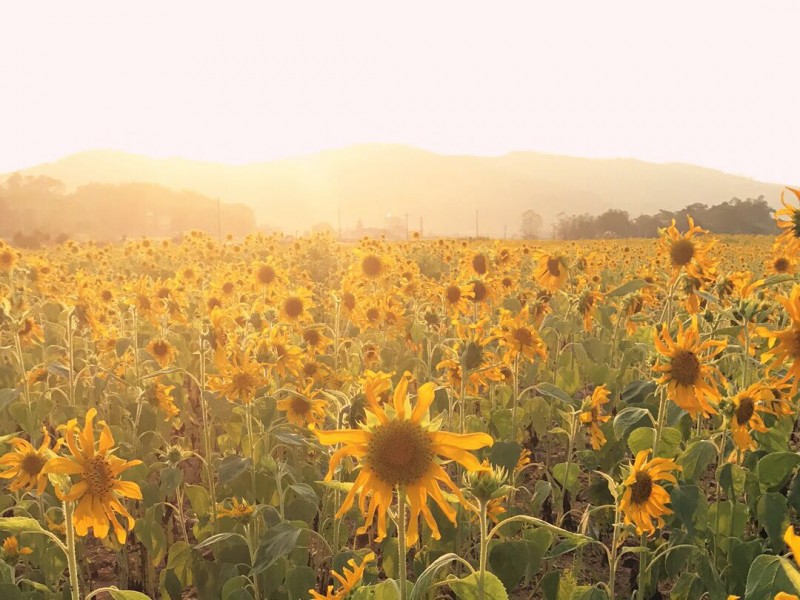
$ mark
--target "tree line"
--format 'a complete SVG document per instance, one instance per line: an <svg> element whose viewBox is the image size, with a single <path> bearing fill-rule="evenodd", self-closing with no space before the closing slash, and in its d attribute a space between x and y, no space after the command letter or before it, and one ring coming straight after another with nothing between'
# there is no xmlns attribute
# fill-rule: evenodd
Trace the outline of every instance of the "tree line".
<svg viewBox="0 0 800 600"><path fill-rule="evenodd" d="M191 191L176 191L160 185L145 183L102 184L97 182L81 186L70 192L62 181L46 176L26 176L16 173L0 183L0 237L15 240L19 246L34 247L62 240L67 237L103 241L114 241L129 237L173 237L192 229L242 236L255 231L256 225L253 209L243 204L220 203L216 200Z"/></svg>
<svg viewBox="0 0 800 600"><path fill-rule="evenodd" d="M775 224L772 216L774 212L762 195L757 198L743 200L736 198L711 206L700 203L691 204L678 211L670 211L662 210L653 215L643 214L632 219L626 210L611 209L599 215L582 214L561 216L554 226L554 234L556 238L568 240L583 239L643 237L656 237L659 229L670 225L674 218L679 224L686 224L686 216L691 216L696 224L715 233L728 234L775 234Z"/></svg>

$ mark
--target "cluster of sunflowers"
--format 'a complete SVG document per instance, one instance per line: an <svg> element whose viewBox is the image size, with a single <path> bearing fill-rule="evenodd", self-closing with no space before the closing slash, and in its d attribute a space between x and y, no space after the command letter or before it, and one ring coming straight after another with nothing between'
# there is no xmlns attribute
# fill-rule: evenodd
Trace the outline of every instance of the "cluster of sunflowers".
<svg viewBox="0 0 800 600"><path fill-rule="evenodd" d="M559 242L433 240L337 242L328 235L290 241L278 235L218 240L196 231L178 240L144 240L115 244L67 242L55 248L21 252L0 242L0 476L9 485L0 500L0 597L152 599L425 598L446 587L458 598L646 599L668 591L672 598L799 598L800 574L786 554L800 552L793 525L800 511L797 404L800 381L800 210L788 198L800 191L787 187L775 235L714 238L690 219L684 233L674 221L657 239Z"/></svg>

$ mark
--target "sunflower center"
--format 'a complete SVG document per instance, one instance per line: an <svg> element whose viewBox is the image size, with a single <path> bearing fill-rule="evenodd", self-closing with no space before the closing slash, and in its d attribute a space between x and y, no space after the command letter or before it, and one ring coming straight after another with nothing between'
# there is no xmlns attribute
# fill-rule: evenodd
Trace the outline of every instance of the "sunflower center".
<svg viewBox="0 0 800 600"><path fill-rule="evenodd" d="M561 273L561 262L558 258L550 257L547 261L547 269L549 274L554 277L560 277Z"/></svg>
<svg viewBox="0 0 800 600"><path fill-rule="evenodd" d="M303 414L307 413L310 407L310 403L304 398L296 396L293 396L291 403L291 407L292 411L299 414Z"/></svg>
<svg viewBox="0 0 800 600"><path fill-rule="evenodd" d="M431 441L422 428L408 421L392 421L375 429L369 443L365 462L380 480L393 486L414 484L425 476L433 460L434 454Z"/></svg>
<svg viewBox="0 0 800 600"><path fill-rule="evenodd" d="M653 482L651 476L646 472L640 471L636 473L634 482L631 486L631 500L633 504L643 504L649 499L652 493Z"/></svg>
<svg viewBox="0 0 800 600"><path fill-rule="evenodd" d="M227 282L223 284L222 289L225 294L231 294L234 290L234 284L230 282Z"/></svg>
<svg viewBox="0 0 800 600"><path fill-rule="evenodd" d="M114 479L114 473L110 462L104 456L96 455L86 460L84 471L84 475L89 487L89 493L94 496L101 497L107 494L112 490L112 486Z"/></svg>
<svg viewBox="0 0 800 600"><path fill-rule="evenodd" d="M780 257L774 261L773 265L774 269L777 273L785 273L789 268L789 263L788 259L784 257Z"/></svg>
<svg viewBox="0 0 800 600"><path fill-rule="evenodd" d="M276 272L271 266L266 265L261 267L260 267L257 273L257 278L260 283L267 285L271 283L275 280L276 276Z"/></svg>
<svg viewBox="0 0 800 600"><path fill-rule="evenodd" d="M671 362L671 373L673 378L681 385L685 386L694 385L698 378L700 370L700 362L692 351L682 350L677 352Z"/></svg>
<svg viewBox="0 0 800 600"><path fill-rule="evenodd" d="M459 287L454 285L449 285L446 291L446 295L447 301L451 304L456 304L461 298L461 291Z"/></svg>
<svg viewBox="0 0 800 600"><path fill-rule="evenodd" d="M255 380L249 373L243 372L235 374L232 378L232 387L236 390L241 391L245 391L255 386Z"/></svg>
<svg viewBox="0 0 800 600"><path fill-rule="evenodd" d="M528 346L532 344L533 338L531 331L527 328L523 327L519 327L514 332L514 339L522 346Z"/></svg>
<svg viewBox="0 0 800 600"><path fill-rule="evenodd" d="M800 358L800 327L794 330L789 346L789 355L796 359Z"/></svg>
<svg viewBox="0 0 800 600"><path fill-rule="evenodd" d="M38 476L46 461L36 452L28 452L22 459L20 465L20 470L32 477Z"/></svg>
<svg viewBox="0 0 800 600"><path fill-rule="evenodd" d="M111 301L113 298L113 293L109 290L103 290L101 293L101 297L103 301L107 303Z"/></svg>
<svg viewBox="0 0 800 600"><path fill-rule="evenodd" d="M152 350L154 355L160 357L166 357L169 353L169 345L164 341L158 341L153 344Z"/></svg>
<svg viewBox="0 0 800 600"><path fill-rule="evenodd" d="M284 309L287 315L291 318L297 318L303 313L304 309L303 303L301 299L297 297L293 296L287 299L284 304Z"/></svg>
<svg viewBox="0 0 800 600"><path fill-rule="evenodd" d="M303 331L303 338L308 344L312 346L316 346L320 341L320 333L315 329L311 329Z"/></svg>
<svg viewBox="0 0 800 600"><path fill-rule="evenodd" d="M313 377L317 374L318 370L318 366L315 362L306 363L303 367L303 373L308 377Z"/></svg>
<svg viewBox="0 0 800 600"><path fill-rule="evenodd" d="M475 280L472 285L474 297L473 298L473 302L477 303L481 302L485 300L488 293L488 289L482 281Z"/></svg>
<svg viewBox="0 0 800 600"><path fill-rule="evenodd" d="M367 255L362 261L362 271L366 276L371 277L377 277L381 273L382 269L382 265L381 261L377 256L373 255Z"/></svg>
<svg viewBox="0 0 800 600"><path fill-rule="evenodd" d="M755 404L753 399L749 397L742 397L735 412L736 419L739 424L742 425L748 422L755 412Z"/></svg>
<svg viewBox="0 0 800 600"><path fill-rule="evenodd" d="M366 315L369 320L374 322L378 320L380 315L379 309L375 307L371 307L366 311Z"/></svg>
<svg viewBox="0 0 800 600"><path fill-rule="evenodd" d="M670 257L673 265L678 266L685 266L691 261L695 253L695 247L692 241L687 239L680 239L672 244L670 251Z"/></svg>
<svg viewBox="0 0 800 600"><path fill-rule="evenodd" d="M356 303L355 296L349 292L345 292L342 296L342 301L344 305L347 309L352 311L355 307Z"/></svg>
<svg viewBox="0 0 800 600"><path fill-rule="evenodd" d="M800 238L800 210L795 210L792 218L794 237Z"/></svg>
<svg viewBox="0 0 800 600"><path fill-rule="evenodd" d="M481 254L478 254L473 257L472 262L472 266L474 271L479 275L484 275L487 271L487 260L485 255Z"/></svg>

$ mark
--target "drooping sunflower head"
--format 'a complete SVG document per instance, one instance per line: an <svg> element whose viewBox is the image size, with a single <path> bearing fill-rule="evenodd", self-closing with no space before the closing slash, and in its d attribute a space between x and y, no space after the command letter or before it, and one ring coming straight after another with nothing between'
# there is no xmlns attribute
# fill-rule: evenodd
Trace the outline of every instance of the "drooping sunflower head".
<svg viewBox="0 0 800 600"><path fill-rule="evenodd" d="M564 287L568 279L569 275L565 257L559 254L550 254L544 253L539 256L537 264L534 270L534 275L538 283L546 290L550 292L556 292Z"/></svg>
<svg viewBox="0 0 800 600"><path fill-rule="evenodd" d="M800 207L791 206L785 199L785 195L786 189L792 193L800 200L800 188L794 188L788 187L781 192L781 201L784 207L774 213L775 219L777 224L783 231L780 238L786 238L788 242L800 240Z"/></svg>
<svg viewBox="0 0 800 600"><path fill-rule="evenodd" d="M651 450L642 450L637 455L629 475L623 483L625 487L620 504L620 509L623 513L625 522L634 525L639 534L646 533L653 534L657 530L652 519L656 520L657 527L664 527L663 515L673 514L671 510L666 507L670 500L669 493L658 483L664 481L674 484L678 483L672 472L682 470L680 466L670 459L660 458L647 459Z"/></svg>
<svg viewBox="0 0 800 600"><path fill-rule="evenodd" d="M165 368L175 361L177 354L175 347L167 340L162 338L153 338L146 347L146 349L154 358L162 368Z"/></svg>
<svg viewBox="0 0 800 600"><path fill-rule="evenodd" d="M43 493L47 484L47 476L43 469L48 460L53 457L60 447L61 443L57 442L55 447L51 448L51 438L46 428L42 428L43 435L42 442L38 449L25 439L19 438L12 438L8 442L14 450L0 457L0 478L12 480L9 486L10 491L17 491L21 490L30 491L36 489L39 494Z"/></svg>

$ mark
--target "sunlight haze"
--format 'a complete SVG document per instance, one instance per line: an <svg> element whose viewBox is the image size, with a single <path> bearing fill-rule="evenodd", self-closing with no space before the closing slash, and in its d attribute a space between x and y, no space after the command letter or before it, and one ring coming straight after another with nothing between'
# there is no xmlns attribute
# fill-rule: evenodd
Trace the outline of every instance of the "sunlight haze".
<svg viewBox="0 0 800 600"><path fill-rule="evenodd" d="M7 2L3 9L4 32L0 40L0 66L5 84L0 100L0 174L93 148L116 149L157 158L176 157L231 163L263 161L367 142L401 143L447 154L501 155L518 149L590 157L628 157L651 161L692 163L776 183L800 183L797 143L800 124L795 81L798 58L796 31L800 8L797 2L611 2L485 3L463 2L240 2L228 4L196 2Z"/></svg>

